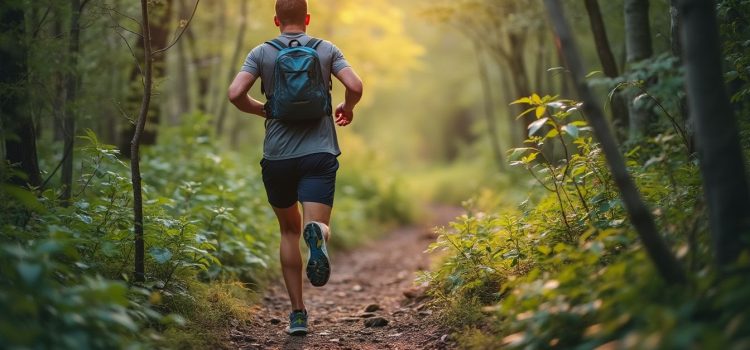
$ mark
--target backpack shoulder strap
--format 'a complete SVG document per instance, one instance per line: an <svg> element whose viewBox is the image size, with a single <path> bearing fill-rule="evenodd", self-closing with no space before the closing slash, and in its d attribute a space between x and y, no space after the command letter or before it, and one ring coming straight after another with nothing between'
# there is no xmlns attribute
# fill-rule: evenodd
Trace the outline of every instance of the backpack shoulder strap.
<svg viewBox="0 0 750 350"><path fill-rule="evenodd" d="M310 48L315 49L319 46L322 41L322 40L312 37L311 38L307 43L305 46L306 47Z"/></svg>
<svg viewBox="0 0 750 350"><path fill-rule="evenodd" d="M281 41L277 39L273 39L271 40L265 42L265 43L273 47L279 51L280 51L289 47Z"/></svg>

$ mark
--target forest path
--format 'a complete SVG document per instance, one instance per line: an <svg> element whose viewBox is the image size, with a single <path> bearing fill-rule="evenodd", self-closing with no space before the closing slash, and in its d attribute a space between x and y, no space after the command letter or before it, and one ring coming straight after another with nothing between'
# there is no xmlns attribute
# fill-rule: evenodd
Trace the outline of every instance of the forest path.
<svg viewBox="0 0 750 350"><path fill-rule="evenodd" d="M426 225L403 227L394 230L377 241L347 252L332 253L332 275L327 285L321 288L313 288L304 276L304 297L309 316L309 334L304 337L288 336L284 330L288 323L289 301L281 279L267 289L262 303L254 308L252 319L249 324L236 327L230 331L231 347L242 349L446 349L454 347L443 337L448 332L429 321L432 311L427 308L423 288L416 287L413 281L417 272L430 268L430 256L422 253L435 238L430 229L435 226L444 225L462 213L460 208L439 206L428 208L431 216ZM386 326L366 326L365 322L382 323L387 320ZM365 309L376 304L379 310L365 313Z"/></svg>

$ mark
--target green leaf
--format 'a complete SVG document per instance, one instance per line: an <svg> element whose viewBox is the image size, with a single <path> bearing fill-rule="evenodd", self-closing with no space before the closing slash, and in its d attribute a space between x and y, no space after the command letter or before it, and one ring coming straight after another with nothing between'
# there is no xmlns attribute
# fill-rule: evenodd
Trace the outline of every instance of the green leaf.
<svg viewBox="0 0 750 350"><path fill-rule="evenodd" d="M542 100L540 96L538 94L534 93L531 97L531 102L536 105L542 104Z"/></svg>
<svg viewBox="0 0 750 350"><path fill-rule="evenodd" d="M552 249L548 246L544 245L541 245L537 247L537 249L538 251L545 255L549 255L551 253Z"/></svg>
<svg viewBox="0 0 750 350"><path fill-rule="evenodd" d="M172 255L172 253L169 249L161 247L154 247L149 250L149 254L153 257L156 262L160 264L163 264L167 262L171 259Z"/></svg>
<svg viewBox="0 0 750 350"><path fill-rule="evenodd" d="M536 118L538 119L540 118L545 114L546 110L546 106L544 105L537 107L535 111L536 113Z"/></svg>
<svg viewBox="0 0 750 350"><path fill-rule="evenodd" d="M519 99L518 99L510 103L511 105L516 104L531 104L532 102L530 98L528 97L524 97Z"/></svg>
<svg viewBox="0 0 750 350"><path fill-rule="evenodd" d="M553 128L553 129L548 132L545 136L546 139L557 137L559 133L558 130Z"/></svg>
<svg viewBox="0 0 750 350"><path fill-rule="evenodd" d="M20 187L7 184L0 184L0 192L6 193L15 199L19 202L26 208L30 210L42 213L46 212L46 208L40 203L34 193L25 189Z"/></svg>
<svg viewBox="0 0 750 350"><path fill-rule="evenodd" d="M28 285L32 285L38 280L40 276L42 271L42 267L37 264L33 264L25 262L20 262L17 266L17 270L22 278Z"/></svg>
<svg viewBox="0 0 750 350"><path fill-rule="evenodd" d="M536 107L531 107L520 114L516 117L516 121L517 120L521 118L527 114L528 114L536 110Z"/></svg>
<svg viewBox="0 0 750 350"><path fill-rule="evenodd" d="M579 134L579 128L574 125L570 124L563 126L561 129L568 134L574 138L577 138Z"/></svg>
<svg viewBox="0 0 750 350"><path fill-rule="evenodd" d="M530 124L529 124L528 128L529 130L529 134L527 135L531 136L537 132L548 120L548 118L546 117L537 120Z"/></svg>
<svg viewBox="0 0 750 350"><path fill-rule="evenodd" d="M535 150L534 148L524 147L520 148L514 148L508 151L508 159L511 160L515 160L522 156L525 152Z"/></svg>

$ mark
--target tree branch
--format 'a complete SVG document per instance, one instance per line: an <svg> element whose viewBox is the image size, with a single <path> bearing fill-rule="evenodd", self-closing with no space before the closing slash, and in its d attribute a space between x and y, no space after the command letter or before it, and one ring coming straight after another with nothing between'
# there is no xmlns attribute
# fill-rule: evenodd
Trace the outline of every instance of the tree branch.
<svg viewBox="0 0 750 350"><path fill-rule="evenodd" d="M196 2L190 17L183 28L175 38L172 42L165 47L154 51L152 55L158 55L168 50L172 47L179 41L181 37L189 27L196 12L199 4L201 0L196 0Z"/></svg>

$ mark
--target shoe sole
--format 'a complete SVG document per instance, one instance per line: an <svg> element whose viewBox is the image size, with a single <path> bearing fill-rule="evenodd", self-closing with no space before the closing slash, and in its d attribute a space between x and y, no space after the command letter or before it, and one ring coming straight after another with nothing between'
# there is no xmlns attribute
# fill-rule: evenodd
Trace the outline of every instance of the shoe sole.
<svg viewBox="0 0 750 350"><path fill-rule="evenodd" d="M309 249L310 253L308 263L307 262L306 274L312 285L318 287L323 286L328 282L330 275L330 263L328 257L323 249L325 243L320 226L314 223L308 223L304 230L304 239Z"/></svg>
<svg viewBox="0 0 750 350"><path fill-rule="evenodd" d="M291 328L293 329L288 329L287 332L289 335L296 336L302 336L307 335L308 331L307 328Z"/></svg>

